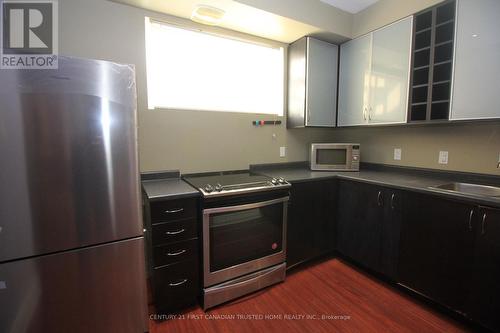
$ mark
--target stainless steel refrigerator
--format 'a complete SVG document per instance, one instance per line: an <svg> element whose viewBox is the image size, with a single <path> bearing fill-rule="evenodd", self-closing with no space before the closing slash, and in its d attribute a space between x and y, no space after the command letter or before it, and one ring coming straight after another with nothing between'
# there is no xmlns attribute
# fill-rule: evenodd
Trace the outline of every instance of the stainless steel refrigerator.
<svg viewBox="0 0 500 333"><path fill-rule="evenodd" d="M147 332L147 309L142 220L141 216L137 148L137 110L134 66L59 56L59 70L0 70L0 333L23 332Z"/></svg>

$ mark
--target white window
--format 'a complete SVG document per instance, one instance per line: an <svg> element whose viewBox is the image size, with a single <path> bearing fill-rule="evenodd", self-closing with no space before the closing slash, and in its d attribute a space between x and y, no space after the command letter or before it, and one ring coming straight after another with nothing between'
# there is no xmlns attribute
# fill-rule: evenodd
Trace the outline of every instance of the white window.
<svg viewBox="0 0 500 333"><path fill-rule="evenodd" d="M148 105L150 109L157 108L256 113L283 115L284 87L284 55L282 47L264 45L181 28L157 22L146 18L146 42Z"/></svg>

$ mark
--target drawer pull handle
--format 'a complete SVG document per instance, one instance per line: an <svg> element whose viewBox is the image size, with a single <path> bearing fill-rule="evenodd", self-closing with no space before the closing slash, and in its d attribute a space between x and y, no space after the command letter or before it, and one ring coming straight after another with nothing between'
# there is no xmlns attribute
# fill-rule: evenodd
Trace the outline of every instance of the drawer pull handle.
<svg viewBox="0 0 500 333"><path fill-rule="evenodd" d="M182 250L181 250L177 252L169 252L168 251L167 256L177 256L182 254L186 252L186 250L184 249Z"/></svg>
<svg viewBox="0 0 500 333"><path fill-rule="evenodd" d="M176 208L178 209L166 210L165 211L166 214L171 214L178 213L184 211L184 208Z"/></svg>
<svg viewBox="0 0 500 333"><path fill-rule="evenodd" d="M189 279L183 279L182 281L175 283L169 283L169 286L173 287L178 286L185 284L188 280Z"/></svg>
<svg viewBox="0 0 500 333"><path fill-rule="evenodd" d="M176 235L184 232L186 230L184 229L179 229L181 230L173 231L168 231L164 234L169 235Z"/></svg>

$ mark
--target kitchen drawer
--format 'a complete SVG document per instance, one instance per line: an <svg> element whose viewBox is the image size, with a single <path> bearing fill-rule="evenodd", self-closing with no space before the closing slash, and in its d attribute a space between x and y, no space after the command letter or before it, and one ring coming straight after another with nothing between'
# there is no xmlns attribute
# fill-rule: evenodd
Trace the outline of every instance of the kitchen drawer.
<svg viewBox="0 0 500 333"><path fill-rule="evenodd" d="M197 237L197 218L192 218L190 219L182 220L152 225L152 240L153 246L182 241Z"/></svg>
<svg viewBox="0 0 500 333"><path fill-rule="evenodd" d="M163 267L154 269L153 274L155 304L157 313L174 311L196 303L198 294L199 296L201 289L199 283L199 275L198 266L199 264L197 260L190 260Z"/></svg>
<svg viewBox="0 0 500 333"><path fill-rule="evenodd" d="M196 217L197 213L197 199L190 198L192 199L183 199L171 200L152 202L150 204L151 220L152 224L166 222L194 217Z"/></svg>
<svg viewBox="0 0 500 333"><path fill-rule="evenodd" d="M173 243L166 245L158 246L154 247L153 251L154 261L154 266L159 266L168 265L179 262L189 260L197 260L198 256L198 239L191 239L193 240L184 241Z"/></svg>

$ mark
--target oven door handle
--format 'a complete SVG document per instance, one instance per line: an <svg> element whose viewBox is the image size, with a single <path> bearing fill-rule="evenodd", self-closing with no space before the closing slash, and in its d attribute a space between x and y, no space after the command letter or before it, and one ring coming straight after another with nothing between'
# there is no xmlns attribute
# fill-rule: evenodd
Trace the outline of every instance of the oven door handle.
<svg viewBox="0 0 500 333"><path fill-rule="evenodd" d="M280 198L261 202L247 204L235 206L230 206L213 208L205 209L203 211L203 215L208 215L216 213L229 212L239 211L257 208L271 205L279 203L287 202L289 200L289 196L285 196Z"/></svg>

